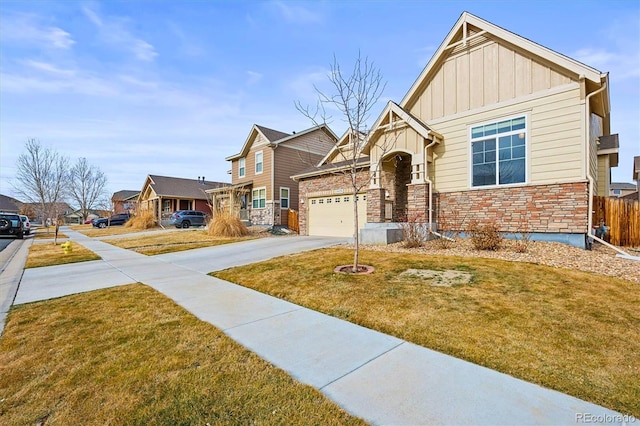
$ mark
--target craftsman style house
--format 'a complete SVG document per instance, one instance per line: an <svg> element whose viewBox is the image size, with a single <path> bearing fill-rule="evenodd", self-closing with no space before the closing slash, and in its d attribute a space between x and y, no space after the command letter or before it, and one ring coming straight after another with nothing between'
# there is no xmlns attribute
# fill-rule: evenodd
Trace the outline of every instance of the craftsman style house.
<svg viewBox="0 0 640 426"><path fill-rule="evenodd" d="M111 198L113 209L113 214L128 213L132 213L136 211L137 206L137 202L140 192L133 190L122 190L114 193Z"/></svg>
<svg viewBox="0 0 640 426"><path fill-rule="evenodd" d="M337 137L327 125L321 125L289 134L254 124L239 153L225 158L231 162L232 186L208 191L216 208L228 208L239 214L241 218L253 225L270 226L288 226L288 209L298 209L298 183L291 176L318 163L336 143Z"/></svg>
<svg viewBox="0 0 640 426"><path fill-rule="evenodd" d="M364 227L360 233L363 241L391 241L389 229L407 217L419 218L435 230L446 226L466 230L471 221L496 221L503 231L516 231L525 223L535 239L555 240L583 247L591 226L592 196L608 192L610 168L617 165L618 135L611 135L608 75L465 12L460 17L415 82L401 101L388 103L366 136L360 153L361 178L368 182L361 194L352 194L346 177L332 173L344 159L341 153L352 149L346 134L316 168L294 176L300 187L300 230L302 234L353 236L353 207L345 208L345 202L353 202L354 195L361 201Z"/></svg>
<svg viewBox="0 0 640 426"><path fill-rule="evenodd" d="M210 216L211 212L209 205L208 197L205 191L215 188L223 187L228 185L228 183L205 181L204 177L196 179L189 179L152 175L148 175L143 186L137 201L137 206L140 211L153 211L158 222L164 225L168 223L169 218L172 213L177 210L199 210L204 212Z"/></svg>

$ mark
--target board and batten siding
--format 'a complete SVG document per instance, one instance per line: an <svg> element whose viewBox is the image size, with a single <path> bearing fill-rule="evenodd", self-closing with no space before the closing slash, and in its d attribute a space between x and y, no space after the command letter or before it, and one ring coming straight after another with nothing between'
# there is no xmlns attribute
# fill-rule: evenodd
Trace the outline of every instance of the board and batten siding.
<svg viewBox="0 0 640 426"><path fill-rule="evenodd" d="M522 115L527 117L528 138L527 143L527 183L534 184L576 181L582 179L583 143L581 125L582 108L578 83L566 85L565 90L554 89L535 97L530 96L522 102L507 102L504 106L496 105L493 109L483 108L477 113L462 114L458 117L448 117L430 122L432 129L443 135L444 143L434 147L435 162L429 164L429 176L433 180L435 190L442 192L466 190L470 188L470 153L469 128L475 125Z"/></svg>
<svg viewBox="0 0 640 426"><path fill-rule="evenodd" d="M462 51L455 50L434 70L426 87L416 99L405 107L425 122L506 101L575 82L571 77L564 75L550 65L530 57L513 46L487 39L484 44Z"/></svg>
<svg viewBox="0 0 640 426"><path fill-rule="evenodd" d="M370 142L372 147L370 154L372 163L379 160L380 155L386 156L398 152L419 153L423 152L424 138L410 127L406 126L401 129L393 131L382 132Z"/></svg>

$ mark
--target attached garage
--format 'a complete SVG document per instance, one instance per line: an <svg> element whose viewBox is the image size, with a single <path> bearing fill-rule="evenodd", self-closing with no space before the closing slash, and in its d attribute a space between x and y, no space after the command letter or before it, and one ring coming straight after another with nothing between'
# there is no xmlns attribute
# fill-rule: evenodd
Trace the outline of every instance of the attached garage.
<svg viewBox="0 0 640 426"><path fill-rule="evenodd" d="M308 198L308 235L324 236L354 237L353 202L353 195L337 195ZM358 206L358 225L361 229L366 222L367 215L366 208L366 194L359 194L357 198Z"/></svg>

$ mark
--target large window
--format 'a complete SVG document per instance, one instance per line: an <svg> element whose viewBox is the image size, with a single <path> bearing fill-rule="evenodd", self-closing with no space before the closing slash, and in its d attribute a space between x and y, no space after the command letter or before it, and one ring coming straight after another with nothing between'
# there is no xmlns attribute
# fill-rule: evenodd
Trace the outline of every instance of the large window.
<svg viewBox="0 0 640 426"><path fill-rule="evenodd" d="M501 185L524 183L526 179L526 143L527 133L525 116L472 127L471 132L472 160L472 186Z"/></svg>
<svg viewBox="0 0 640 426"><path fill-rule="evenodd" d="M260 151L255 153L255 174L259 174L263 172L263 153L264 152Z"/></svg>
<svg viewBox="0 0 640 426"><path fill-rule="evenodd" d="M240 158L238 163L239 167L238 176L241 177L245 177L246 165L246 159L244 158Z"/></svg>
<svg viewBox="0 0 640 426"><path fill-rule="evenodd" d="M259 189L254 189L252 192L252 205L254 209L261 208L265 208L266 206L266 188L257 188Z"/></svg>
<svg viewBox="0 0 640 426"><path fill-rule="evenodd" d="M289 207L289 188L284 187L280 187L280 207L283 209L288 209Z"/></svg>

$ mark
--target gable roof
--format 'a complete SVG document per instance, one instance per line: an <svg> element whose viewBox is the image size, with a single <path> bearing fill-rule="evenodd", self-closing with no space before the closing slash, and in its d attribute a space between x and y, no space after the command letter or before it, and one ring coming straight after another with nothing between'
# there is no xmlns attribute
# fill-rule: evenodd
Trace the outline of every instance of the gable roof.
<svg viewBox="0 0 640 426"><path fill-rule="evenodd" d="M11 197L0 194L0 211L11 213L15 213L19 212L20 208L21 202Z"/></svg>
<svg viewBox="0 0 640 426"><path fill-rule="evenodd" d="M290 134L261 126L256 124L254 124L248 136L245 141L241 150L238 154L233 155L226 158L226 160L230 161L236 159L241 158L247 155L252 144L258 133L262 135L267 141L271 143L283 138L290 136Z"/></svg>
<svg viewBox="0 0 640 426"><path fill-rule="evenodd" d="M631 183L615 182L611 182L610 185L610 189L612 190L616 189L623 190L636 190L636 185Z"/></svg>
<svg viewBox="0 0 640 426"><path fill-rule="evenodd" d="M120 201L128 200L133 198L137 198L140 192L141 191L127 190L122 190L114 193L111 198L113 200L122 200Z"/></svg>
<svg viewBox="0 0 640 426"><path fill-rule="evenodd" d="M154 175L148 175L145 185L151 186L156 194L163 197L189 198L198 199L206 199L205 191L207 190L229 185L228 183L208 181L204 181L193 179L178 178Z"/></svg>
<svg viewBox="0 0 640 426"><path fill-rule="evenodd" d="M577 80L581 76L599 85L607 75L595 69L525 38L482 19L465 11L462 14L409 90L400 102L400 106L407 107L414 99L430 74L439 64L446 55L448 50L460 44L465 44L475 37L488 34L493 37L505 41L522 49L537 57L557 65L574 75ZM467 29L468 25L472 25L480 31L468 36Z"/></svg>
<svg viewBox="0 0 640 426"><path fill-rule="evenodd" d="M338 139L334 132L325 124L321 124L304 130L300 132L296 132L289 134L254 124L250 133L239 153L225 158L229 161L244 157L249 152L251 145L255 138L257 132L261 133L268 141L270 146L275 146L289 142L299 137L317 130L323 130L331 138L335 141Z"/></svg>
<svg viewBox="0 0 640 426"><path fill-rule="evenodd" d="M440 134L434 131L422 121L393 101L389 101L374 123L362 146L362 155L367 155L369 146L371 142L379 132L390 124L383 125L387 118L394 114L425 139L441 142L443 138ZM319 165L321 165L335 158L341 147L345 146L349 144L348 129L336 145L332 149L322 160Z"/></svg>
<svg viewBox="0 0 640 426"><path fill-rule="evenodd" d="M256 125L255 126L265 137L268 141L273 142L280 139L284 138L290 135L290 134L276 130L264 127L265 126Z"/></svg>

